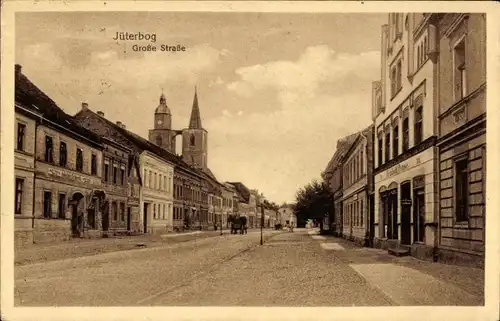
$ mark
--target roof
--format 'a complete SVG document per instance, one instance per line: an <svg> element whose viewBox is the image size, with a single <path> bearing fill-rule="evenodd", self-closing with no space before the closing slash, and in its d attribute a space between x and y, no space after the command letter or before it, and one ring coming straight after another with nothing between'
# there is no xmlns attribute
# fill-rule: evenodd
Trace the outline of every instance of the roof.
<svg viewBox="0 0 500 321"><path fill-rule="evenodd" d="M342 159L355 141L361 132L356 132L356 133L346 136L338 140L337 143L336 150L334 154L330 160L324 172L324 173L328 173L334 170L340 163Z"/></svg>
<svg viewBox="0 0 500 321"><path fill-rule="evenodd" d="M60 126L68 131L69 135L78 136L79 139L101 146L101 140L100 136L83 127L79 126L72 116L66 113L51 99L40 89L29 80L21 71L21 66L16 64L15 91L15 102L19 103L29 110L42 115L42 117Z"/></svg>
<svg viewBox="0 0 500 321"><path fill-rule="evenodd" d="M241 198L241 201L248 202L249 202L250 196L250 191L243 183L239 182L228 182L235 187L236 191Z"/></svg>
<svg viewBox="0 0 500 321"><path fill-rule="evenodd" d="M102 116L98 114L87 108L85 112L90 113L94 116L99 118L105 122L109 126L113 128L124 136L128 140L140 150L144 151L148 151L159 157L176 165L176 167L195 174L202 176L201 172L190 166L181 159L181 157L171 153L164 149L152 143L138 135L126 129L121 127ZM74 117L78 117L83 111L79 111Z"/></svg>
<svg viewBox="0 0 500 321"><path fill-rule="evenodd" d="M195 92L191 114L189 126L189 129L200 129L204 128L202 126L200 112L198 102L197 94L197 90L195 87Z"/></svg>

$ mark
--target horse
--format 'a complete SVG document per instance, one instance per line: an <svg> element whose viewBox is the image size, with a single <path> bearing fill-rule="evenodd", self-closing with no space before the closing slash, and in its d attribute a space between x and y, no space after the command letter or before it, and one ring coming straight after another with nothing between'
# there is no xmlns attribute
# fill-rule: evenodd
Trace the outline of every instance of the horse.
<svg viewBox="0 0 500 321"><path fill-rule="evenodd" d="M247 218L243 216L239 216L237 217L231 217L230 221L231 225L231 234L238 234L238 230L240 233L241 234L246 234L247 232Z"/></svg>

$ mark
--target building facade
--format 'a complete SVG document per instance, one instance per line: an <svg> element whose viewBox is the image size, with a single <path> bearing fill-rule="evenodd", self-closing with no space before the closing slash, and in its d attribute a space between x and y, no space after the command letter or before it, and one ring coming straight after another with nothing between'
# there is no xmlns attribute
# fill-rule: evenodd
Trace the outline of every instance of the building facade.
<svg viewBox="0 0 500 321"><path fill-rule="evenodd" d="M368 246L372 235L373 217L370 217L370 200L372 180L369 169L373 168L372 159L369 155L372 153L373 133L373 125L358 133L351 146L345 154L342 161L343 165L342 179L343 185L342 197L343 229L343 236L360 244Z"/></svg>
<svg viewBox="0 0 500 321"><path fill-rule="evenodd" d="M439 222L438 258L444 261L484 266L485 237L486 175L486 14L450 13L448 14L432 14L429 19L437 21L438 29L435 33L435 48L430 48L431 58L437 60L439 67L439 110L438 114L439 124L439 199L440 203Z"/></svg>
<svg viewBox="0 0 500 321"><path fill-rule="evenodd" d="M127 130L125 124L119 121L114 123L105 118L104 112L98 111L94 113L85 102L80 111L74 116L79 125L115 143L128 149L132 163L129 169L129 178L133 181L128 185L127 200L131 202L130 211L130 227L134 226L131 232L148 233L166 232L173 229L173 169L179 160L176 156L160 148L137 135ZM123 213L119 203L116 206L119 220ZM115 205L110 203L110 215L114 216L113 212ZM128 217L128 205L125 205L125 217ZM112 176L114 170L110 168ZM120 161L125 161L123 156ZM103 167L104 171L106 163Z"/></svg>
<svg viewBox="0 0 500 321"><path fill-rule="evenodd" d="M222 194L222 206L223 222L223 226L227 228L229 223L228 220L229 217L233 216L233 197L234 191L229 188L224 184L223 183Z"/></svg>
<svg viewBox="0 0 500 321"><path fill-rule="evenodd" d="M144 220L144 230L151 234L162 233L173 231L173 185L174 163L168 161L148 151L144 151L140 156L140 169L144 183L141 195L141 200L142 216Z"/></svg>
<svg viewBox="0 0 500 321"><path fill-rule="evenodd" d="M96 237L101 235L102 228L101 211L105 196L101 185L102 170L101 166L103 146L98 136L81 127L46 95L23 75L21 71L21 66L16 65L15 88L16 104L34 110L41 115L34 128L30 127L34 132L34 150L32 146L28 149L34 152L34 185L32 218L33 242L40 243L67 240L73 237ZM15 187L20 188L19 179Z"/></svg>
<svg viewBox="0 0 500 321"><path fill-rule="evenodd" d="M374 242L377 247L410 251L414 255L425 258L433 257L433 251L437 234L437 190L436 186L437 158L436 135L437 131L436 110L436 62L429 58L436 41L436 27L428 14L414 13L389 13L389 25L384 25L382 29L382 65L381 80L373 84L373 114L375 129L375 219Z"/></svg>
<svg viewBox="0 0 500 321"><path fill-rule="evenodd" d="M14 135L15 139L14 164L14 185L15 189L14 208L14 217L15 231L14 236L15 246L24 246L33 243L34 214L34 191L36 190L34 173L35 165L35 147L37 122L42 118L41 114L33 108L26 107L16 100L15 105L15 131Z"/></svg>
<svg viewBox="0 0 500 321"><path fill-rule="evenodd" d="M124 146L105 138L102 138L103 146L102 181L102 187L106 194L106 198L102 213L102 227L103 233L112 235L117 232L131 230L131 215L128 203L129 186L128 177L129 160L131 151Z"/></svg>

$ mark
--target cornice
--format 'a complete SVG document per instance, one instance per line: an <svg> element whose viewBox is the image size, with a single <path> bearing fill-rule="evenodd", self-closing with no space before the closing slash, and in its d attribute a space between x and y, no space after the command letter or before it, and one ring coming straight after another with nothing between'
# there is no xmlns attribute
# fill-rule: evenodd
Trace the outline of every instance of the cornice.
<svg viewBox="0 0 500 321"><path fill-rule="evenodd" d="M460 13L446 30L444 31L443 36L445 37L449 37L459 26L463 21L469 18L469 14L464 13Z"/></svg>

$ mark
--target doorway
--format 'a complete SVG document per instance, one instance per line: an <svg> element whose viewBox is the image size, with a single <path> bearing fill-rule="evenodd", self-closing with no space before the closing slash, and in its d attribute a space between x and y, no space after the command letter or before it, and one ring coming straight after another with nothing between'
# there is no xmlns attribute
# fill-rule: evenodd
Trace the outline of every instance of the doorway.
<svg viewBox="0 0 500 321"><path fill-rule="evenodd" d="M148 215L149 203L144 203L143 208L143 233L146 234L148 233Z"/></svg>
<svg viewBox="0 0 500 321"><path fill-rule="evenodd" d="M102 217L102 227L103 231L108 231L109 229L109 201L105 201L103 208Z"/></svg>
<svg viewBox="0 0 500 321"><path fill-rule="evenodd" d="M127 231L130 231L131 229L131 209L129 206L127 209Z"/></svg>
<svg viewBox="0 0 500 321"><path fill-rule="evenodd" d="M369 197L369 223L368 221L369 227L369 246L373 248L373 242L375 231L374 219L375 213L374 208L375 210L375 197L372 193Z"/></svg>
<svg viewBox="0 0 500 321"><path fill-rule="evenodd" d="M398 239L398 210L397 193L397 189L392 189L394 190L389 191L387 197L385 198L386 202L385 203L386 213L385 218L387 219L386 222L387 231L386 236L389 239Z"/></svg>
<svg viewBox="0 0 500 321"><path fill-rule="evenodd" d="M414 199L415 201L413 209L413 227L414 233L413 242L425 242L425 195L424 190L425 189L421 188L414 191Z"/></svg>
<svg viewBox="0 0 500 321"><path fill-rule="evenodd" d="M71 202L72 206L71 227L71 233L73 237L80 237L82 232L83 232L83 220L84 216L83 209L83 204L82 200L84 196L80 193L76 193L74 194L73 194Z"/></svg>
<svg viewBox="0 0 500 321"><path fill-rule="evenodd" d="M411 209L412 205L411 192L411 186L410 182L406 182L401 185L401 207L402 211L401 216L401 244L406 245L411 245Z"/></svg>

